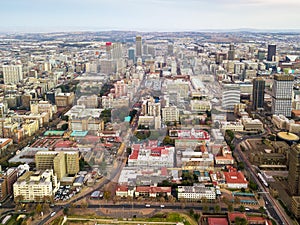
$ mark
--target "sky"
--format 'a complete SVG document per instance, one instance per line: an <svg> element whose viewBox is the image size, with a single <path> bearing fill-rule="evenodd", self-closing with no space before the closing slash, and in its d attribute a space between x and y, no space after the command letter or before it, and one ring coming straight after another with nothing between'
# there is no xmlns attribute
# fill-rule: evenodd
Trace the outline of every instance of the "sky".
<svg viewBox="0 0 300 225"><path fill-rule="evenodd" d="M0 31L33 32L76 31L89 30L93 31L110 30L155 31L199 31L211 29L223 30L242 29L283 30L296 29L300 30L300 0L2 0L0 4Z"/></svg>

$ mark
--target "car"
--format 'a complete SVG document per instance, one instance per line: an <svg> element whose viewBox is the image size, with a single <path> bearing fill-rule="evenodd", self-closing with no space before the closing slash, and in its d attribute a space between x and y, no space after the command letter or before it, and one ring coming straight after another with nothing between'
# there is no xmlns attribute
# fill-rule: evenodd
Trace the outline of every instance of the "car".
<svg viewBox="0 0 300 225"><path fill-rule="evenodd" d="M160 205L161 209L162 208L166 207L164 205Z"/></svg>
<svg viewBox="0 0 300 225"><path fill-rule="evenodd" d="M53 212L49 215L52 217L57 213L55 212Z"/></svg>
<svg viewBox="0 0 300 225"><path fill-rule="evenodd" d="M151 207L151 205L149 204L144 205L147 207Z"/></svg>
<svg viewBox="0 0 300 225"><path fill-rule="evenodd" d="M249 208L245 208L246 211L250 211L250 209Z"/></svg>

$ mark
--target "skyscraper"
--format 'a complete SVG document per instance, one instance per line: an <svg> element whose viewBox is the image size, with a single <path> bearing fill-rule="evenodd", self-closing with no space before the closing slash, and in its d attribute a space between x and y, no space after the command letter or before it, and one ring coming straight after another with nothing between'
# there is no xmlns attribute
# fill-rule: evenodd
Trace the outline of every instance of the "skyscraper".
<svg viewBox="0 0 300 225"><path fill-rule="evenodd" d="M122 53L122 44L120 43L115 43L112 45L111 52L111 56L113 60L122 58L123 54Z"/></svg>
<svg viewBox="0 0 300 225"><path fill-rule="evenodd" d="M16 84L20 82L23 78L22 65L3 65L3 74L4 84Z"/></svg>
<svg viewBox="0 0 300 225"><path fill-rule="evenodd" d="M234 60L235 58L235 49L234 44L230 44L228 54L228 60Z"/></svg>
<svg viewBox="0 0 300 225"><path fill-rule="evenodd" d="M142 37L140 36L136 36L136 57L142 57Z"/></svg>
<svg viewBox="0 0 300 225"><path fill-rule="evenodd" d="M253 79L253 96L252 94L253 101L252 105L254 110L265 107L264 106L264 98L265 80L262 78L257 78Z"/></svg>
<svg viewBox="0 0 300 225"><path fill-rule="evenodd" d="M292 147L290 152L289 155L289 164L288 183L289 189L291 194L294 195L300 195L300 145L298 144Z"/></svg>
<svg viewBox="0 0 300 225"><path fill-rule="evenodd" d="M240 102L240 94L241 96L240 86L237 84L223 84L222 97L222 108L228 110L233 110L235 104L239 104Z"/></svg>
<svg viewBox="0 0 300 225"><path fill-rule="evenodd" d="M279 115L283 115L287 117L291 117L292 103L292 94L293 90L294 76L290 75L283 75L277 74L275 75L274 76L274 80L272 88L272 111L271 109L272 114Z"/></svg>
<svg viewBox="0 0 300 225"><path fill-rule="evenodd" d="M274 58L276 55L276 45L272 44L274 45L268 45L268 50L267 61L275 61Z"/></svg>
<svg viewBox="0 0 300 225"><path fill-rule="evenodd" d="M129 48L128 51L128 59L133 61L134 64L135 62L135 49L133 48Z"/></svg>

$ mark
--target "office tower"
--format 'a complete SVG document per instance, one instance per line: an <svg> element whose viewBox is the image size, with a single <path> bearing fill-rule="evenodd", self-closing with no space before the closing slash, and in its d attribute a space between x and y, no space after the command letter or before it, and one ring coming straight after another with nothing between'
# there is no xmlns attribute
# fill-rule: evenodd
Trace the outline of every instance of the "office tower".
<svg viewBox="0 0 300 225"><path fill-rule="evenodd" d="M274 59L276 55L276 45L268 45L268 50L267 61L275 61Z"/></svg>
<svg viewBox="0 0 300 225"><path fill-rule="evenodd" d="M235 58L235 49L234 44L230 44L228 54L228 60L234 60Z"/></svg>
<svg viewBox="0 0 300 225"><path fill-rule="evenodd" d="M73 175L79 172L79 156L78 152L68 151L69 152L49 151L39 151L35 156L35 161L37 170L40 170L53 169L59 180L68 174Z"/></svg>
<svg viewBox="0 0 300 225"><path fill-rule="evenodd" d="M16 84L20 82L23 78L22 65L3 65L3 74L4 84Z"/></svg>
<svg viewBox="0 0 300 225"><path fill-rule="evenodd" d="M300 195L300 145L298 144L293 146L292 147L289 154L289 165L288 182L289 190L292 195Z"/></svg>
<svg viewBox="0 0 300 225"><path fill-rule="evenodd" d="M259 61L263 61L265 58L265 51L263 50L258 50L257 58Z"/></svg>
<svg viewBox="0 0 300 225"><path fill-rule="evenodd" d="M168 50L168 55L171 56L173 56L174 52L174 47L172 43L170 43L168 44L168 48L167 52Z"/></svg>
<svg viewBox="0 0 300 225"><path fill-rule="evenodd" d="M142 57L142 37L140 36L136 36L136 57Z"/></svg>
<svg viewBox="0 0 300 225"><path fill-rule="evenodd" d="M265 80L261 78L256 78L254 79L253 80L253 92L252 96L253 100L252 105L253 109L256 110L264 107L264 94L265 84Z"/></svg>
<svg viewBox="0 0 300 225"><path fill-rule="evenodd" d="M135 49L133 48L129 48L128 51L128 59L133 61L135 64Z"/></svg>
<svg viewBox="0 0 300 225"><path fill-rule="evenodd" d="M108 59L111 59L111 55L112 43L110 42L106 42L106 46L105 44L106 48L106 54Z"/></svg>
<svg viewBox="0 0 300 225"><path fill-rule="evenodd" d="M222 102L222 105L223 109L232 110L234 109L235 104L239 104L240 102L240 93L241 95L240 86L237 84L223 84Z"/></svg>
<svg viewBox="0 0 300 225"><path fill-rule="evenodd" d="M112 59L119 59L123 57L122 48L122 44L120 43L115 43L112 45L111 54Z"/></svg>
<svg viewBox="0 0 300 225"><path fill-rule="evenodd" d="M271 109L272 114L279 115L283 115L287 117L291 117L292 103L292 94L293 90L294 76L290 75L284 75L276 74L275 76L274 74L274 79L272 89L272 111Z"/></svg>
<svg viewBox="0 0 300 225"><path fill-rule="evenodd" d="M156 53L155 47L151 45L148 45L148 55L152 55L150 56L155 57Z"/></svg>
<svg viewBox="0 0 300 225"><path fill-rule="evenodd" d="M143 54L141 55L148 55L148 45L147 44L143 44Z"/></svg>

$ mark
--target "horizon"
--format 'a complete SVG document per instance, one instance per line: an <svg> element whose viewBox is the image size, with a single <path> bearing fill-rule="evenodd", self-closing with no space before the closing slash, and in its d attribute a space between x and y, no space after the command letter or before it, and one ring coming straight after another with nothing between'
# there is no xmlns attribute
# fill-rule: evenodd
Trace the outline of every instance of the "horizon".
<svg viewBox="0 0 300 225"><path fill-rule="evenodd" d="M78 0L43 0L45 1L31 0L22 1L14 0L2 2L0 10L0 18L2 22L0 25L0 31L9 32L51 32L87 30L93 31L108 30L119 30L126 31L131 30L143 32L169 32L213 30L232 30L239 29L272 30L300 30L299 22L300 16L297 9L300 8L300 1L296 0L287 0L283 2L279 0L213 0L209 2L202 0L188 0L184 2L177 0L129 0L125 1L117 0L87 0L83 2Z"/></svg>

